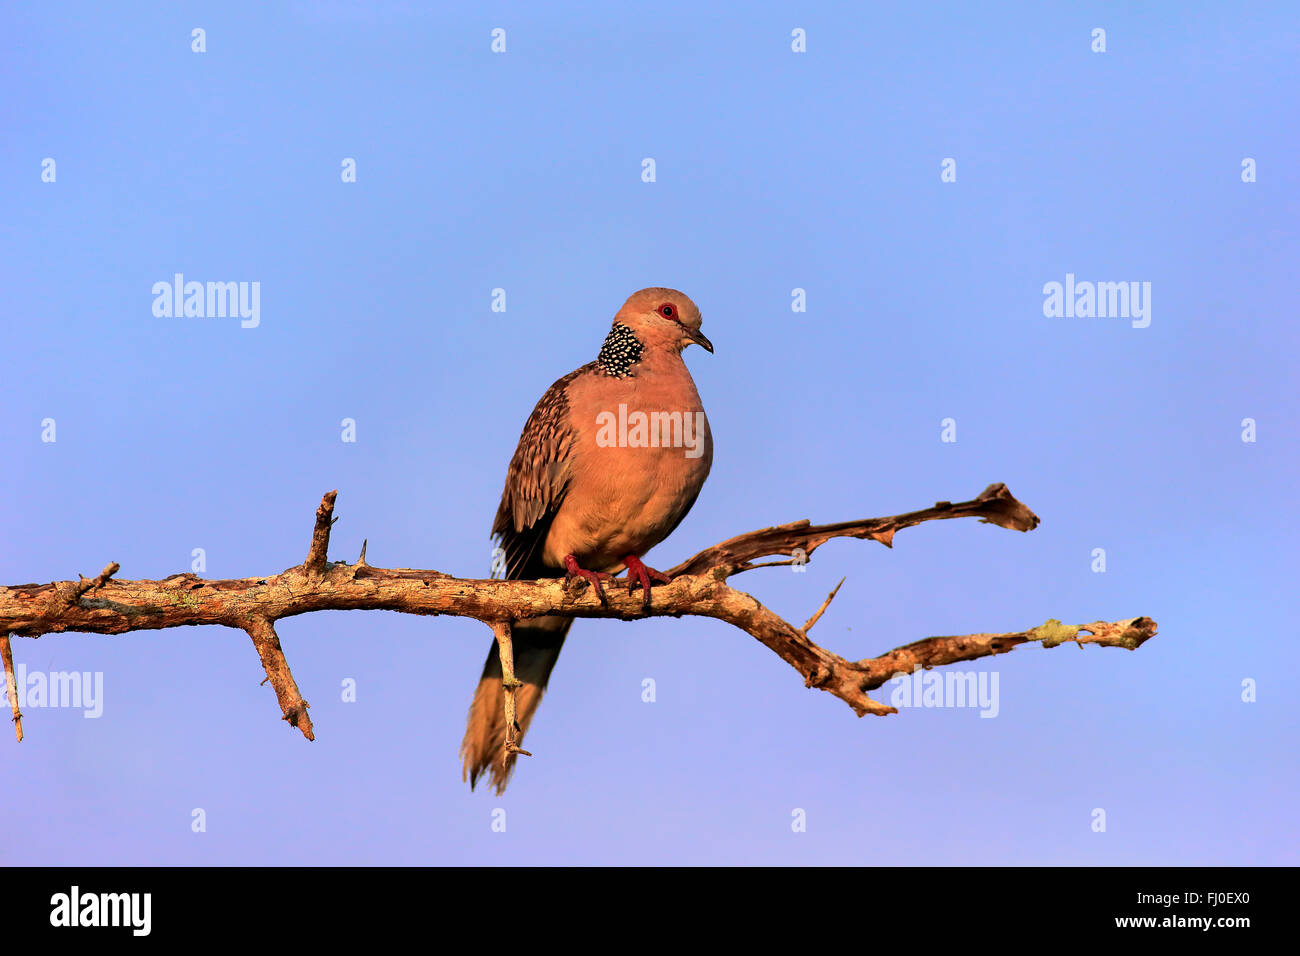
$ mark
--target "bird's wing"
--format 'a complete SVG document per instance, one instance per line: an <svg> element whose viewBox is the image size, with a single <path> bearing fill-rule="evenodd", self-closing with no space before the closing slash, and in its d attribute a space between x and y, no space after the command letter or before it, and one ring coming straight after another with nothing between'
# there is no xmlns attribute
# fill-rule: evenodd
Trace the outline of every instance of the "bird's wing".
<svg viewBox="0 0 1300 956"><path fill-rule="evenodd" d="M540 399L526 423L508 469L504 488L492 530L505 554L504 578L525 579L547 576L554 572L542 566L543 544L551 523L567 491L570 478L570 455L574 438L570 417L568 387L576 377L593 372L595 363L590 363L557 380Z"/></svg>

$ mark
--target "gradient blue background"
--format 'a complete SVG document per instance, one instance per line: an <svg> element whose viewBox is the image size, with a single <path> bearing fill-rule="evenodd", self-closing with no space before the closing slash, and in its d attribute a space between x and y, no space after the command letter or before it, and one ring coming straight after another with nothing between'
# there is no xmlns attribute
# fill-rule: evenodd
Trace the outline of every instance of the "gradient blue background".
<svg viewBox="0 0 1300 956"><path fill-rule="evenodd" d="M511 4L34 4L1 20L0 272L5 291L0 582L65 579L120 561L124 579L188 571L192 548L205 547L210 578L273 573L302 560L321 493L340 489L332 557L353 560L366 537L371 563L486 575L488 528L522 421L551 381L594 356L617 306L638 287L670 284L697 300L718 353L687 352L717 440L713 472L691 516L650 558L661 568L737 532L795 518L830 521L910 510L1004 482L1044 520L1026 536L971 522L938 522L899 533L894 550L855 540L826 545L803 574L756 570L733 582L799 622L845 574L849 580L813 635L845 657L869 656L923 636L1152 615L1161 633L1139 651L1031 647L961 668L1000 673L1000 716L942 708L860 720L744 634L714 621L580 622L573 630L507 796L468 791L455 752L490 633L478 622L369 613L304 615L278 628L318 730L313 745L285 726L246 635L214 628L14 640L28 669L104 672L105 714L29 708L23 744L0 738L7 811L0 861L22 864L552 863L1155 864L1297 863L1296 403L1300 13L1277 4L861 5L551 4L543 15ZM153 317L151 285L179 271L191 279L260 281L262 322ZM1152 282L1152 321L1044 318L1042 287L1065 276ZM339 181L344 156L358 160L358 183ZM1258 160L1258 183L1240 181L1242 157ZM807 29L808 53L790 52L792 28ZM57 184L40 182L42 158L57 159ZM507 29L508 53L489 52L495 26ZM939 182L944 157L958 160L958 182ZM492 288L507 289L508 312L490 311ZM190 52L194 26L207 29L207 53ZM790 311L792 288L807 289L807 313ZM1089 50L1096 26L1108 30L1108 53ZM943 418L957 420L957 443L939 441ZM358 702L340 702L343 679L358 681ZM658 182L640 181L645 156L657 159ZM357 420L357 443L339 440L344 417ZM1258 442L1242 443L1244 417L1258 420ZM207 811L207 833L190 832L193 808ZM57 443L40 442L45 417L57 420ZM1258 703L1241 702L1244 679L1258 681Z"/></svg>

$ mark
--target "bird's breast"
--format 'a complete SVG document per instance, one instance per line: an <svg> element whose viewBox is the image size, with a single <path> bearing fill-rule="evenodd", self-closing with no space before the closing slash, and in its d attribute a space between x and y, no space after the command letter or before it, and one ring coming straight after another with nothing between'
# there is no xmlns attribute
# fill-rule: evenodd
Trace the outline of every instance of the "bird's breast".
<svg viewBox="0 0 1300 956"><path fill-rule="evenodd" d="M669 535L693 504L710 470L713 448L708 420L689 376L682 383L639 382L615 391L608 401L585 404L588 422L575 422L569 489L551 527L546 544L547 564L561 565L566 554L574 554L588 570L618 570L627 554L642 555Z"/></svg>

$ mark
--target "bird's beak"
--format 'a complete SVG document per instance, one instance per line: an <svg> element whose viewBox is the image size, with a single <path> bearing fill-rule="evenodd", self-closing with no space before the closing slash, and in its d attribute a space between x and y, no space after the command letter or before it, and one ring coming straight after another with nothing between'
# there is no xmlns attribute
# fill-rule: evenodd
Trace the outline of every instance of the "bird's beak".
<svg viewBox="0 0 1300 956"><path fill-rule="evenodd" d="M698 330L687 330L688 337L695 343L701 346L711 353L713 353L714 349L711 342L703 333Z"/></svg>

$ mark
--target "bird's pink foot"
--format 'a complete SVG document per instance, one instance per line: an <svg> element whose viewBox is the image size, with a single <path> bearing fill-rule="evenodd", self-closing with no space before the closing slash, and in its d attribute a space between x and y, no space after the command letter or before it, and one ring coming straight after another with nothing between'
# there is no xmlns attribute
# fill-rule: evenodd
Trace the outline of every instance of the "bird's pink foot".
<svg viewBox="0 0 1300 956"><path fill-rule="evenodd" d="M591 584L602 606L608 606L607 598L602 586L602 580L612 580L613 575L605 572L590 571L581 568L574 555L570 554L563 559L566 570L566 581L575 578L582 578Z"/></svg>
<svg viewBox="0 0 1300 956"><path fill-rule="evenodd" d="M629 595L639 583L644 591L643 606L648 607L651 601L651 580L666 584L671 582L671 576L647 566L635 555L629 555L624 558L624 563L627 569L628 587Z"/></svg>

